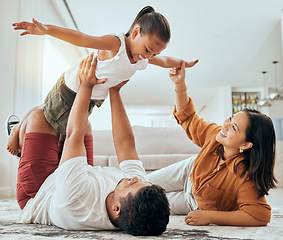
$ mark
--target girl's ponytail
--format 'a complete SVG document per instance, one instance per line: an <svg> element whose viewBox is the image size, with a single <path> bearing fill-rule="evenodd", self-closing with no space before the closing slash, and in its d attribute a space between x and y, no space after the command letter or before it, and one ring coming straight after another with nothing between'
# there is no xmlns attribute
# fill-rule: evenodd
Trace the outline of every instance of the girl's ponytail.
<svg viewBox="0 0 283 240"><path fill-rule="evenodd" d="M143 8L138 14L132 24L130 28L126 34L125 36L128 37L141 17L145 15L146 14L153 12L155 12L154 8L150 6L147 6Z"/></svg>
<svg viewBox="0 0 283 240"><path fill-rule="evenodd" d="M146 6L139 12L131 26L129 30L125 35L127 38L131 34L133 30L136 26L140 27L142 35L143 34L150 34L148 35L156 34L162 40L166 43L170 40L171 33L170 32L170 27L168 22L164 16L162 14L155 12L154 8L150 6Z"/></svg>

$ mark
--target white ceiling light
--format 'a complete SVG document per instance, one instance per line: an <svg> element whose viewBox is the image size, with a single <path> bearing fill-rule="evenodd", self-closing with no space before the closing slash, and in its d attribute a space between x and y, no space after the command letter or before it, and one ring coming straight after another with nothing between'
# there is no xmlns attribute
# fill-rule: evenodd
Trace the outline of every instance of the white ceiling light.
<svg viewBox="0 0 283 240"><path fill-rule="evenodd" d="M276 64L279 62L277 61L273 61L274 67L275 84L276 89L274 90L276 91L271 92L269 95L270 100L272 101L279 100L283 100L283 91L278 88L277 77Z"/></svg>
<svg viewBox="0 0 283 240"><path fill-rule="evenodd" d="M266 98L266 93L265 95L266 90L265 81L265 74L268 72L266 71L262 71L263 77L264 94L264 98L263 98L258 101L258 105L261 107L267 107L271 106L270 101L269 103L269 99Z"/></svg>

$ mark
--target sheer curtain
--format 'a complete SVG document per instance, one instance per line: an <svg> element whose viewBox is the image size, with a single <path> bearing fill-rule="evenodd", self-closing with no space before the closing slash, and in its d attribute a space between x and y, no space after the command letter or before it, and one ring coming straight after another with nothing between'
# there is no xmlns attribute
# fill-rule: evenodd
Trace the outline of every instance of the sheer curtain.
<svg viewBox="0 0 283 240"><path fill-rule="evenodd" d="M60 75L59 72L63 72L67 66L80 57L86 55L86 51L62 42L43 36L32 36L30 35L19 37L20 32L13 31L12 23L22 21L30 21L34 18L44 23L56 24L65 27L74 28L71 19L65 6L63 0L42 0L38 1L30 0L9 0L0 8L1 18L1 25L4 31L1 37L1 53L3 53L0 66L3 74L1 81L2 86L1 93L1 106L2 110L0 114L2 129L4 128L7 116L11 114L15 114L22 118L27 111L31 108L42 103L45 94L57 79ZM17 173L18 159L12 156L6 151L7 137L5 131L1 131L0 168L0 198L15 196L16 176Z"/></svg>

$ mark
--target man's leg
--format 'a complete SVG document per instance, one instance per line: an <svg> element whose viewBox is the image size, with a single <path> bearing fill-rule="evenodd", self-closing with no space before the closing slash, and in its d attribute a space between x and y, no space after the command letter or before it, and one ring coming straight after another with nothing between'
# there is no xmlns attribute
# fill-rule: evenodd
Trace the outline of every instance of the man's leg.
<svg viewBox="0 0 283 240"><path fill-rule="evenodd" d="M19 134L20 124L15 124L17 125L14 125L8 138L7 149L10 153L11 154L17 156L21 151L20 152L19 139Z"/></svg>
<svg viewBox="0 0 283 240"><path fill-rule="evenodd" d="M29 199L34 197L44 181L58 166L59 161L58 152L58 135L52 127L47 122L41 109L34 109L23 121L19 133L20 146L22 147L22 155L19 163L17 183L17 198L20 208L23 209Z"/></svg>
<svg viewBox="0 0 283 240"><path fill-rule="evenodd" d="M12 155L16 155L17 156L21 152L21 148L20 139L19 133L22 125L25 120L26 119L27 119L31 112L32 112L35 110L41 109L43 108L43 104L39 106L35 107L28 111L21 122L20 123L15 125L11 130L11 132L9 136L7 145L7 149Z"/></svg>
<svg viewBox="0 0 283 240"><path fill-rule="evenodd" d="M192 193L192 185L189 178L193 165L195 159L197 155L193 155L193 156L187 159L168 166L153 172L148 175L149 181L160 186L165 189L168 200L169 201L171 214L186 214L191 211L195 210L197 207L194 197Z"/></svg>

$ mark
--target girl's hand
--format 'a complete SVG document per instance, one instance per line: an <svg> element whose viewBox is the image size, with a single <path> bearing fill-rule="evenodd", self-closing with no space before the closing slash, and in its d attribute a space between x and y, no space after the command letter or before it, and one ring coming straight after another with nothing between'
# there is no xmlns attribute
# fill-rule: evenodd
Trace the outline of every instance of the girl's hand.
<svg viewBox="0 0 283 240"><path fill-rule="evenodd" d="M171 68L169 71L169 77L172 81L174 84L178 84L182 82L185 82L185 61L183 61L181 65L181 68Z"/></svg>
<svg viewBox="0 0 283 240"><path fill-rule="evenodd" d="M196 210L189 213L188 214L185 218L185 220L186 224L191 225L199 226L200 225L206 225L210 224L209 217L207 213L207 211L201 210Z"/></svg>
<svg viewBox="0 0 283 240"><path fill-rule="evenodd" d="M198 63L199 60L197 60L189 62L185 61L185 68L189 68L193 67L196 63Z"/></svg>
<svg viewBox="0 0 283 240"><path fill-rule="evenodd" d="M88 87L92 87L97 84L103 84L107 79L103 78L105 79L98 80L95 75L95 72L97 64L97 56L94 57L94 60L93 58L94 54L92 52L90 55L81 61L79 68L79 73L80 83Z"/></svg>
<svg viewBox="0 0 283 240"><path fill-rule="evenodd" d="M43 24L37 21L33 18L32 22L25 22L15 23L11 25L14 26L14 30L26 30L19 35L22 36L29 34L36 35L45 35L47 31L47 27Z"/></svg>

